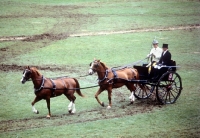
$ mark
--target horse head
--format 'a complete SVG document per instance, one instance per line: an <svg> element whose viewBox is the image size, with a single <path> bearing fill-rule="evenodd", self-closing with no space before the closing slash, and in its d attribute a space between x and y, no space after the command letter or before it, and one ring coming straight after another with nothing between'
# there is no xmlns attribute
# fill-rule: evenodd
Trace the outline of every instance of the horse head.
<svg viewBox="0 0 200 138"><path fill-rule="evenodd" d="M22 83L23 84L31 78L32 78L33 74L35 74L35 73L40 76L40 74L37 70L36 68L30 68L28 65L24 70L23 72L22 79L20 80Z"/></svg>
<svg viewBox="0 0 200 138"><path fill-rule="evenodd" d="M95 74L94 73L99 71L100 72L106 72L104 71L102 71L102 67L106 70L107 68L104 63L100 62L100 60L94 59L94 61L90 63L90 65L88 66L90 66L89 70L88 74L89 72L89 75Z"/></svg>

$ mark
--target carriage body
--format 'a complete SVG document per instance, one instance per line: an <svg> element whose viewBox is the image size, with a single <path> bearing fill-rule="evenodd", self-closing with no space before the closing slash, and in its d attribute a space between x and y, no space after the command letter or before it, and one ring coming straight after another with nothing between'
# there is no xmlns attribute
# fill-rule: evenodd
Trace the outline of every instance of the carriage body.
<svg viewBox="0 0 200 138"><path fill-rule="evenodd" d="M138 70L140 79L139 84L140 84L140 88L139 85L136 90L134 95L139 99L144 99L149 98L155 91L157 99L161 104L170 104L175 103L176 99L177 100L181 93L182 87L182 83L180 75L177 72L177 68L176 63L175 61L171 61L171 66L162 67L159 72L161 73L157 79L153 79L152 80L153 76L151 72L149 74L149 68L144 65L139 66L134 65L133 67Z"/></svg>

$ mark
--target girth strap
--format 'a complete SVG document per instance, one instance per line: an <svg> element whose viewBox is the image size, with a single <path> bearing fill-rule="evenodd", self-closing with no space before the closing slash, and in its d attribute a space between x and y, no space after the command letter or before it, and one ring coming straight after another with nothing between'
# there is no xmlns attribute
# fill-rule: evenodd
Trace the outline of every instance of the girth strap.
<svg viewBox="0 0 200 138"><path fill-rule="evenodd" d="M53 87L51 90L52 94L52 98L53 97L57 96L55 95L56 85L52 79L50 79L52 83Z"/></svg>
<svg viewBox="0 0 200 138"><path fill-rule="evenodd" d="M118 77L116 71L113 69L111 69L113 74L114 74L114 79Z"/></svg>

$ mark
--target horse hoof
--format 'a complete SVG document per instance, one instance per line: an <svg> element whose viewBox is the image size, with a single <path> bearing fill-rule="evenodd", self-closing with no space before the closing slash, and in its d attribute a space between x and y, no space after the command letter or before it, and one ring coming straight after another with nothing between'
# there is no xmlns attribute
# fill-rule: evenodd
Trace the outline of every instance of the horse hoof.
<svg viewBox="0 0 200 138"><path fill-rule="evenodd" d="M47 115L46 118L50 119L51 116L49 115Z"/></svg>
<svg viewBox="0 0 200 138"><path fill-rule="evenodd" d="M39 114L39 111L37 111L36 114Z"/></svg>
<svg viewBox="0 0 200 138"><path fill-rule="evenodd" d="M131 101L128 105L128 106L133 104L133 101Z"/></svg>
<svg viewBox="0 0 200 138"><path fill-rule="evenodd" d="M72 113L73 115L76 111L75 107L72 111Z"/></svg>
<svg viewBox="0 0 200 138"><path fill-rule="evenodd" d="M101 104L102 108L103 107L105 106L103 101Z"/></svg>
<svg viewBox="0 0 200 138"><path fill-rule="evenodd" d="M111 106L107 106L107 109L111 109Z"/></svg>
<svg viewBox="0 0 200 138"><path fill-rule="evenodd" d="M72 113L72 110L68 110L69 113Z"/></svg>

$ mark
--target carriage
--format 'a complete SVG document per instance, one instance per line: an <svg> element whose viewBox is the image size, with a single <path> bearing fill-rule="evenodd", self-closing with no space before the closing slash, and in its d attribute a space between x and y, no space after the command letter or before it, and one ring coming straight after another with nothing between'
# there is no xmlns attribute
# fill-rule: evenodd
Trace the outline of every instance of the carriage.
<svg viewBox="0 0 200 138"><path fill-rule="evenodd" d="M140 65L134 65L133 67L138 70L139 74L139 84L142 85L142 88L138 86L137 87L134 94L136 98L140 99L144 99L149 98L155 91L157 100L162 104L170 104L175 103L176 99L177 100L181 93L182 89L182 81L180 76L177 72L177 70L178 66L176 66L176 62L172 60L171 61L171 66L165 66L160 69L160 75L156 78L158 79L152 79L153 76L152 75L150 71L149 73L149 69L150 68L146 67L146 64ZM150 67L152 71L152 66L150 66Z"/></svg>

